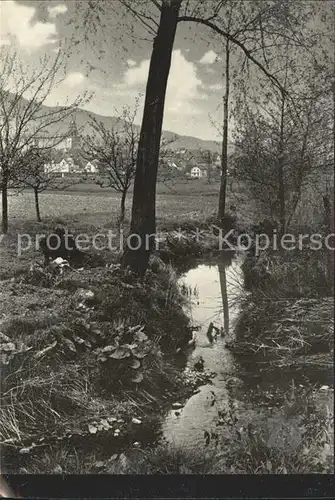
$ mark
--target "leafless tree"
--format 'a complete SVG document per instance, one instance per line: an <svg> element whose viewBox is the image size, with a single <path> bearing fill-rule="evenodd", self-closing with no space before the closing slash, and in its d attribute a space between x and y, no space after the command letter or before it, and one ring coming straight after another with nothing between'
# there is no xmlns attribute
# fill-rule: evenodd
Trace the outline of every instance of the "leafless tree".
<svg viewBox="0 0 335 500"><path fill-rule="evenodd" d="M333 165L332 127L333 121L332 98L330 88L325 88L322 81L318 85L315 77L310 75L310 67L303 78L297 67L293 69L294 77L292 82L291 70L285 65L285 81L290 93L290 101L283 92L273 93L267 91L267 95L253 99L244 97L244 106L240 100L239 125L236 132L236 153L234 157L235 174L240 181L247 181L252 190L254 198L260 203L265 214L278 221L281 232L285 231L289 226L306 187L319 184L326 173ZM302 90L300 80L304 81Z"/></svg>
<svg viewBox="0 0 335 500"><path fill-rule="evenodd" d="M46 56L41 59L38 66L34 69L22 63L16 51L7 46L1 46L0 100L0 169L2 193L2 230L5 234L8 230L8 189L12 180L19 177L18 169L22 166L22 154L38 141L43 141L43 148L52 148L64 138L58 129L62 121L72 113L88 96L80 98L66 106L48 107L44 105L47 98L51 92L63 79L64 60L61 49L53 60Z"/></svg>
<svg viewBox="0 0 335 500"><path fill-rule="evenodd" d="M79 181L73 177L61 177L60 173L52 168L53 156L53 149L33 146L23 152L20 158L17 158L16 165L17 167L13 173L12 178L15 184L23 188L29 188L33 190L36 216L38 222L42 221L40 209L39 194L47 190L54 189L65 190Z"/></svg>
<svg viewBox="0 0 335 500"><path fill-rule="evenodd" d="M117 118L117 122L113 128L107 129L103 123L93 118L91 122L92 133L84 139L83 150L83 154L87 159L96 161L100 173L96 177L96 182L103 188L111 188L121 194L120 211L119 223L122 224L125 217L125 209L126 197L134 177L139 136L139 129L134 122L138 109L137 105L133 111L128 107L124 107L121 113Z"/></svg>

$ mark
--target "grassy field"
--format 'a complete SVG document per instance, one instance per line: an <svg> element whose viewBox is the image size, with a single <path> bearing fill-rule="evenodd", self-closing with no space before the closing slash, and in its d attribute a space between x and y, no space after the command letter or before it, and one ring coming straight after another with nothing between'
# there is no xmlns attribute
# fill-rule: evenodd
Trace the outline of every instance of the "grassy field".
<svg viewBox="0 0 335 500"><path fill-rule="evenodd" d="M114 221L118 215L120 200L120 194L110 189L103 189L93 184L78 184L65 191L47 191L40 194L40 206L42 219L55 218L59 217L74 223L78 221L92 223L98 227ZM156 213L158 222L162 220L167 221L171 219L182 218L196 214L199 220L217 211L219 191L219 183L208 184L206 180L179 180L165 184L157 183L157 194ZM9 211L10 227L17 229L21 222L35 220L35 210L33 193L28 191L18 194L12 194L9 199ZM236 185L234 192L228 191L227 208L233 203L237 208L237 214L239 218L247 221L252 220L256 217L255 209L243 194L245 187ZM128 219L130 214L133 191L129 190L126 206Z"/></svg>
<svg viewBox="0 0 335 500"><path fill-rule="evenodd" d="M196 192L201 193L219 193L220 185L218 180L212 181L209 185L206 179L192 179L174 178L176 179L171 179L164 182L161 181L157 182L157 194L172 193L176 193L188 195ZM87 193L95 193L103 195L106 192L111 194L112 190L108 188L102 188L97 184L88 181L75 184L67 189L68 192ZM132 191L132 185L129 192L130 194Z"/></svg>
<svg viewBox="0 0 335 500"><path fill-rule="evenodd" d="M82 216L88 220L93 217L96 221L106 222L118 214L120 198L118 194L110 191L105 191L101 194L91 193L63 192L41 193L40 198L41 213L43 219L50 217L59 217L72 219L75 216ZM200 214L208 214L216 209L217 200L217 196L213 195L202 196L198 194L193 196L183 196L179 194L163 194L158 196L157 205L157 214L158 218L167 218L196 211ZM34 199L32 193L27 192L25 193L10 197L9 204L10 219L22 220L35 220L35 214ZM131 195L129 195L127 205L127 215L130 216Z"/></svg>
<svg viewBox="0 0 335 500"><path fill-rule="evenodd" d="M100 232L106 234L107 230L116 228L120 202L120 195L114 191L90 184L74 185L71 190L61 191L47 191L40 194L40 209L42 222L36 222L34 195L30 190L19 194L12 193L9 199L9 233L3 237L0 246L0 252L1 264L0 275L3 279L9 277L30 265L31 261L42 256L31 249L20 256L17 250L18 235L27 234L33 238L37 234L43 234L51 230L59 222L67 225L68 229L76 235L84 233L91 237ZM201 227L217 213L219 183L208 184L206 179L188 181L180 180L166 185L159 182L157 190L156 214L158 230L163 229L176 229L191 221L194 227ZM234 193L228 191L227 208L232 204L236 205L238 221L247 226L257 219L257 213L252 204L245 198L243 186L238 186ZM125 233L127 230L131 213L132 193L129 192L126 205Z"/></svg>

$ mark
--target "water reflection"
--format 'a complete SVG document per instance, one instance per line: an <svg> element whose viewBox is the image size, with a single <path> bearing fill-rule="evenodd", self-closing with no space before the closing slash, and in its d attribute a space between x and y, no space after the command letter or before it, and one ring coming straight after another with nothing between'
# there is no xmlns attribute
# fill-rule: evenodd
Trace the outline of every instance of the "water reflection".
<svg viewBox="0 0 335 500"><path fill-rule="evenodd" d="M237 257L214 262L213 265L200 265L196 268L189 271L181 280L185 285L191 289L197 288L197 296L193 298L193 302L191 310L191 318L194 325L198 326L196 348L187 356L187 365L192 366L199 357L203 357L205 369L216 373L213 383L201 387L199 392L189 399L182 411L175 412L173 409L167 416L163 425L163 434L166 440L180 446L191 448L202 446L204 442L204 431L217 426L220 412L234 406L234 411L246 415L240 381L237 377L237 370L234 356L225 346L227 336L232 334L234 324L238 316L239 310L238 297L243 291L243 281L241 267L241 259ZM224 336L219 335L213 343L207 337L207 331L211 322L218 329L224 329ZM228 429L221 429L224 434Z"/></svg>
<svg viewBox="0 0 335 500"><path fill-rule="evenodd" d="M218 265L219 274L220 280L220 285L222 300L223 321L224 323L224 333L225 335L229 335L229 310L228 299L227 288L226 271L226 267L224 263L220 262Z"/></svg>

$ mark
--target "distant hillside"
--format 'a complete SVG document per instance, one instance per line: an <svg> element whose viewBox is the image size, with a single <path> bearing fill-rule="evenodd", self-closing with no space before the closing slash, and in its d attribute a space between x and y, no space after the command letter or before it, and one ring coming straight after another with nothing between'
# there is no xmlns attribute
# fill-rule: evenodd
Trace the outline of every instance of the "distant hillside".
<svg viewBox="0 0 335 500"><path fill-rule="evenodd" d="M78 128L81 135L86 135L92 132L92 130L89 125L91 119L93 118L104 124L105 128L109 129L115 127L117 123L117 118L113 116L104 116L79 108L70 115L72 116L67 116L59 123L53 124L48 127L48 134L53 135L65 135L69 129L70 122L74 117ZM204 140L191 136L182 135L176 134L172 131L163 131L163 137L169 140L173 138L177 139L168 146L171 150L181 149L194 150L198 149L207 150L214 152L220 152L221 148L221 143L209 140ZM56 107L52 108L51 107L43 106L46 113L49 111L58 109ZM28 102L24 99L21 99L26 103ZM232 146L230 146L230 152L232 151Z"/></svg>
<svg viewBox="0 0 335 500"><path fill-rule="evenodd" d="M110 129L116 126L117 122L117 118L113 116L105 116L101 115L81 109L77 109L71 117L68 117L62 122L61 127L57 124L56 129L63 134L68 130L71 119L75 118L78 129L82 135L90 134L91 130L89 124L91 119L93 118L99 122L103 123L106 129ZM220 152L221 144L214 141L200 139L195 137L176 134L171 131L163 131L163 137L169 140L176 138L168 147L173 150L185 148L183 149L191 150L200 149L209 150L213 152Z"/></svg>

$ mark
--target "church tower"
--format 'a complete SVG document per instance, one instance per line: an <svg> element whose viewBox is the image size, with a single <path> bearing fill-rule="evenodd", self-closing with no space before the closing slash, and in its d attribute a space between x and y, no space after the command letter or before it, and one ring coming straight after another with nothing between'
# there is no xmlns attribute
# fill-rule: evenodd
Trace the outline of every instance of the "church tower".
<svg viewBox="0 0 335 500"><path fill-rule="evenodd" d="M80 148L80 139L75 119L72 119L69 126L69 136L70 142L69 140L70 146L70 151L75 152L73 151L78 151Z"/></svg>

